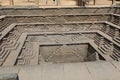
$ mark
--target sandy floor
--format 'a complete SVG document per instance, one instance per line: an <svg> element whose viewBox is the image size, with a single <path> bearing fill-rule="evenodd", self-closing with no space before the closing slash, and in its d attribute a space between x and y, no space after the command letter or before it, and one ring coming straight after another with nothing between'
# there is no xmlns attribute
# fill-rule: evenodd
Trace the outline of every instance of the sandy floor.
<svg viewBox="0 0 120 80"><path fill-rule="evenodd" d="M35 4L34 0L32 0L29 2L26 1L28 0L14 0L14 4L17 5L35 5ZM0 0L1 4L5 6L8 6L10 4L10 0Z"/></svg>
<svg viewBox="0 0 120 80"><path fill-rule="evenodd" d="M36 1L35 3L36 0L30 0L30 2L29 2L26 0L14 0L14 4L18 6L22 6L20 5L25 6L35 6L36 5ZM48 0L48 4L46 4L46 0L39 0L39 5L42 6L55 6L57 5L56 1L54 4L53 0ZM69 0L69 2L64 0L60 0L62 5L66 6L64 5L69 6L75 6L77 4L75 0ZM101 4L106 5L113 3L109 0L97 0L96 3L98 6L101 6ZM8 6L10 4L10 0L0 0L1 4L5 6ZM93 4L93 1L92 0L88 3L90 4Z"/></svg>

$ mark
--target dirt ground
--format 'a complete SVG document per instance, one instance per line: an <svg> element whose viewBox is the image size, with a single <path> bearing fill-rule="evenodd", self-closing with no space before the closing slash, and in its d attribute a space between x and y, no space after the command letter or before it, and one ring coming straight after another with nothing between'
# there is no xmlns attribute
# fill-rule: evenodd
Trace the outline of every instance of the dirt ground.
<svg viewBox="0 0 120 80"><path fill-rule="evenodd" d="M17 5L24 5L22 6L27 5L35 5L35 1L34 3L35 0L30 0L30 2L29 2L26 0L14 0L14 4ZM10 4L10 0L0 0L1 4L5 6L11 5Z"/></svg>
<svg viewBox="0 0 120 80"><path fill-rule="evenodd" d="M28 0L14 0L14 5L21 6L22 5L22 6L35 6L36 5L36 0L31 0L28 2ZM53 4L53 0L39 0L39 5L48 6L48 5L56 6L57 5L57 2L55 4ZM77 0L60 0L62 6L62 4L65 4L65 5L68 4L70 6L74 5L75 6L77 4ZM110 5L113 2L109 0L96 0L96 5L100 5L101 6L101 3L102 5L108 5L109 4ZM0 4L6 6L10 5L10 0L0 0ZM90 0L89 4L91 5L91 4L93 4L93 0ZM48 1L50 3L47 5L46 3L46 1ZM57 1L57 0L56 0ZM76 3L76 4L75 3ZM70 5L69 4L70 4Z"/></svg>

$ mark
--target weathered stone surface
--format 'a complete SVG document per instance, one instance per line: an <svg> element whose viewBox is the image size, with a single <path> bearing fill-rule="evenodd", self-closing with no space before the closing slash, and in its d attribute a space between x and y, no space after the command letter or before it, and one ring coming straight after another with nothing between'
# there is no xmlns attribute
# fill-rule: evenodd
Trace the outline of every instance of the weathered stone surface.
<svg viewBox="0 0 120 80"><path fill-rule="evenodd" d="M0 80L19 80L18 77L18 75L16 74L10 73L12 74L0 74Z"/></svg>
<svg viewBox="0 0 120 80"><path fill-rule="evenodd" d="M120 78L120 35L120 7L75 7L77 8L72 7L73 8L17 8L0 8L0 15L5 15L0 17L0 67L0 80L17 80L18 78L17 73L20 80L119 80ZM113 62L117 60L119 62ZM5 67L10 66L12 67Z"/></svg>

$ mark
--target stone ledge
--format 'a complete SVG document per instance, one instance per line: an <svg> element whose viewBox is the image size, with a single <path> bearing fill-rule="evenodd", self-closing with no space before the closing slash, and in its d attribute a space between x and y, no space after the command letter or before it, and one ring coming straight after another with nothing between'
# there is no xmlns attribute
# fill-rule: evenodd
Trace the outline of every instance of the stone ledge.
<svg viewBox="0 0 120 80"><path fill-rule="evenodd" d="M18 77L19 76L15 73L11 73L13 74L0 74L0 80L19 80Z"/></svg>

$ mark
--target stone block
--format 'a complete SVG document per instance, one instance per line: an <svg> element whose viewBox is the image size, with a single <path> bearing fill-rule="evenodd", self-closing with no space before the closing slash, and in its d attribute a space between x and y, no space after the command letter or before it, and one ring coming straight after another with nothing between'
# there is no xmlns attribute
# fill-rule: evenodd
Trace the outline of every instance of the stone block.
<svg viewBox="0 0 120 80"><path fill-rule="evenodd" d="M18 77L19 76L15 73L11 74L13 73L9 74L0 74L0 80L19 80Z"/></svg>

